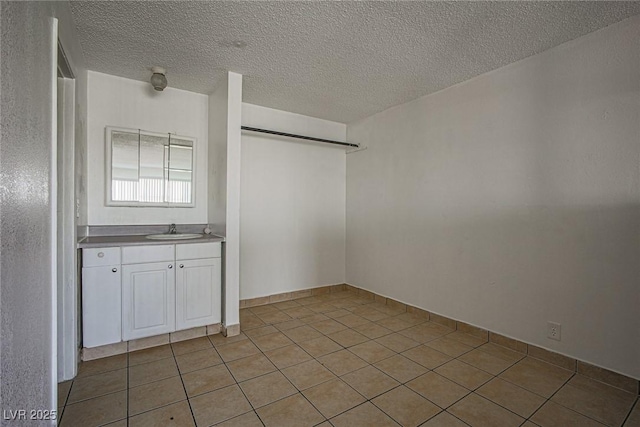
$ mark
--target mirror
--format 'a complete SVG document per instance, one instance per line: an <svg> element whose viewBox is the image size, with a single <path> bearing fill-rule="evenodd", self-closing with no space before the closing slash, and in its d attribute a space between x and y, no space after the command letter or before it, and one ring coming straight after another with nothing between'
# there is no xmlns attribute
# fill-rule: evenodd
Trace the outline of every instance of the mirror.
<svg viewBox="0 0 640 427"><path fill-rule="evenodd" d="M107 170L107 205L116 206L170 206L193 207L194 171L194 157L195 139L173 134L164 134L131 129L107 127L106 132L107 157L108 161Z"/></svg>

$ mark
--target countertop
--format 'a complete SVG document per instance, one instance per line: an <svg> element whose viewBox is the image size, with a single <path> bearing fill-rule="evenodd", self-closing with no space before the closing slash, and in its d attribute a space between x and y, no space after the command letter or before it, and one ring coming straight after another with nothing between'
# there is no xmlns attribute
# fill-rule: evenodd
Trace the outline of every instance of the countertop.
<svg viewBox="0 0 640 427"><path fill-rule="evenodd" d="M130 235L108 236L92 236L86 237L78 241L77 248L84 248L110 247L123 246L161 245L176 244L202 243L217 242L224 242L225 238L220 236L211 234L212 235L204 235L200 238L190 239L162 240L155 240L147 239L145 235Z"/></svg>

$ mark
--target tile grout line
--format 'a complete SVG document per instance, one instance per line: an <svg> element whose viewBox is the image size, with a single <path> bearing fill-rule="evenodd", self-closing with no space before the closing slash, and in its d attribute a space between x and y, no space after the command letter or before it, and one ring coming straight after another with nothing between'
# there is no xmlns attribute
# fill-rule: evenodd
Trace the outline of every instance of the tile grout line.
<svg viewBox="0 0 640 427"><path fill-rule="evenodd" d="M400 331L405 329L409 329L414 326L428 322L429 321L424 321L426 322L422 322L415 324L411 324L406 327L408 328L401 329L397 331L392 331L390 330L389 334L382 335L384 336L400 332ZM331 319L338 322L344 325L346 328L357 331L355 328L345 324L338 319ZM327 334L325 334L314 327L312 323L307 325L311 327L319 332L324 336L330 339ZM405 383L399 382L399 385L395 387L390 390L385 391L385 393L388 392L402 385L405 385L406 381ZM390 356L389 357L389 358L401 354L392 349L388 349L394 352L394 355ZM367 336L365 337L369 340L364 342L367 342L372 341L376 342L375 338L371 338ZM353 352L348 349L354 346L346 347L343 346L343 348L356 356ZM389 317L393 317L404 314L406 314L402 312L401 312ZM427 342L433 341L449 334L445 334L443 335ZM368 366L372 366L380 371L373 363L368 363ZM424 345L427 343L422 343L418 342L416 346ZM476 348L471 348L471 349L464 353L462 354L465 354L469 352L474 350ZM456 358L450 355L446 355L451 358L451 360L457 359ZM495 375L488 373L488 374L493 376L495 379ZM513 362L509 367L516 363L514 362ZM375 323L377 322L368 321L371 323ZM317 358L313 356L310 357L312 357L317 360ZM387 374L383 372L382 372L385 376ZM296 342L295 344L299 345L300 344ZM385 360L388 358L385 358L381 360ZM338 378L343 381L340 377L338 377ZM449 332L452 333L456 331L454 331ZM331 352L327 354L330 354L334 352ZM372 401L369 398L368 401ZM439 350L433 349L434 350L438 351ZM338 351L342 351L340 350L335 350ZM268 335L270 334L266 334L264 335ZM508 369L508 367L504 369ZM409 339L411 338L406 337ZM389 347L384 346L387 348ZM457 356L460 357L461 355ZM428 368L427 368L427 369L431 370ZM396 380L395 377L394 380ZM380 393L383 394L385 394L384 393ZM393 417L390 418L393 419Z"/></svg>
<svg viewBox="0 0 640 427"><path fill-rule="evenodd" d="M484 399L493 404L523 419L523 424L529 419L523 416L504 406L503 405L477 393L478 390L490 382L497 378L501 379L499 375L514 366L522 360L526 359L526 356L521 359L517 361L513 362L506 368L502 370L497 374L492 373L470 364L462 360L458 361L486 373L492 376L492 378L486 381L474 389L470 390L465 386L454 381L450 379L445 376L440 375L446 379L455 383L464 388L468 393L463 396L450 404L445 408L443 408L441 412L446 412L450 415L458 419L459 418L447 410L470 395L473 394L477 396L482 399ZM458 360L462 356L474 350L478 349L483 346L481 345L470 350L464 353L457 357L452 358L451 360ZM438 367L450 362L449 361L429 370L439 376L440 374L434 370ZM530 391L521 387L516 384L509 382L509 383L526 391ZM435 403L423 396L427 400L435 404ZM500 359L506 362L510 362L504 359ZM436 406L441 407L436 404ZM451 357L453 356L447 355ZM499 357L493 356L497 358Z"/></svg>
<svg viewBox="0 0 640 427"><path fill-rule="evenodd" d="M172 343L169 343L173 357L180 379L185 395L186 400L195 426L197 426L197 422L193 410L189 396L186 389L186 386L183 379L182 373L177 362L176 355ZM210 341L207 335L207 341L211 342ZM211 343L212 347L214 345Z"/></svg>
<svg viewBox="0 0 640 427"><path fill-rule="evenodd" d="M481 349L482 346L490 342L491 341L486 341L481 345L473 348L461 354L456 357L450 356L452 355L446 355L453 358L450 360L457 360L462 356L474 350L474 349L478 349L489 355L497 358L509 363L510 364L506 368L501 370L497 375L495 375L490 372L485 371L482 369L468 363L462 360L458 360L461 362L487 373L488 374L492 376L492 378L488 381L483 384L483 385L492 380L496 378L500 378L497 376L509 369L515 365L519 363L519 362L527 357L527 355L523 355L523 357L519 360L514 361L508 360L505 358L501 358L485 351ZM388 334L382 336L384 336L399 332L405 329L409 329L413 326L409 326L409 327L396 331L392 331ZM493 403L503 408L508 411L514 413L507 408L504 408L503 406L496 403L489 399L487 399L488 401ZM354 330L356 330L354 328L347 325L341 322L337 319L332 319L344 325L348 328ZM434 341L442 337L435 338L432 340L428 341L424 343L420 343L417 345L425 345L429 342ZM367 337L368 339L372 341L376 339L377 338L373 338ZM401 355L403 353L399 353L392 349L389 350L393 350L395 354L399 354ZM326 337L329 337L321 331L317 330ZM427 347L429 347L433 349L433 350L440 351L438 350L427 345ZM314 328L312 324L308 325L316 330L318 329ZM349 350L350 347L344 347L344 349ZM377 369L373 364L369 363L369 366L373 366ZM548 399L545 398L545 403L547 402L546 401L550 400L550 398ZM469 393L473 393L477 394L474 390ZM450 405L449 406L449 407L456 403L457 401ZM299 343L294 342L294 344L299 345ZM317 360L318 359L312 356L313 358ZM428 370L433 371L433 368ZM405 383L401 383L402 385L406 384L406 382ZM403 313L401 313L397 315L401 315ZM449 333L452 333L456 331L453 331ZM449 334L446 334L442 336L445 336ZM515 414L523 418L524 418L517 414ZM371 323L375 323L377 322L373 322ZM354 353L350 351L352 354ZM479 389L479 387L475 389ZM468 396L468 394L464 396ZM424 323L426 322L421 322ZM339 351L341 350L336 350ZM327 353L330 354L332 353ZM389 356L392 357L394 356ZM449 362L444 362L447 363Z"/></svg>
<svg viewBox="0 0 640 427"><path fill-rule="evenodd" d="M451 360L457 360L460 362L479 370L483 372L493 376L495 378L506 371L507 370L514 366L517 362L512 363L507 367L501 370L498 374L494 374L486 370L467 362L463 360L459 360L459 358L454 358ZM485 382L483 385L486 384Z"/></svg>
<svg viewBox="0 0 640 427"><path fill-rule="evenodd" d="M456 416L448 412L446 408L443 408L438 405L424 396L408 387L404 384L401 384L375 397L376 398L402 386L406 387L413 392L417 394L429 402L437 407L440 411L423 421L419 424L422 425L432 419L444 412L458 419ZM384 409L376 405L373 401L369 400L371 404L372 404L390 418L398 424L402 425L402 423L394 418L392 415L384 411ZM447 407L448 408L452 406L459 401L463 399L473 392L470 392ZM460 420L466 425L468 425L465 421Z"/></svg>
<svg viewBox="0 0 640 427"><path fill-rule="evenodd" d="M184 387L184 383L182 380L182 376L178 368L178 375L159 379L138 385L132 388L135 388L151 384L156 383L179 376ZM146 410L134 415L136 416L151 412L155 410L159 409L181 402L181 401L165 404ZM174 363L175 359L174 355L169 357L162 357L154 360L138 364L132 366L135 367L162 360L168 359L174 356ZM127 387L127 394L130 389L131 388ZM188 394L185 400L189 399ZM109 394L114 394L118 392L109 393ZM148 349L142 349L139 351L146 350ZM190 352L184 353L185 354L192 353ZM198 395L206 394L207 392ZM191 352L199 351L195 350ZM186 388L185 390L185 396L186 394ZM127 407L128 405L128 399L127 401ZM127 418L131 418L128 416L127 414ZM198 370L189 372L190 373ZM170 345L169 343L165 345ZM207 369L206 367L202 369ZM126 413L128 414L128 409ZM172 351L173 354L173 348Z"/></svg>
<svg viewBox="0 0 640 427"><path fill-rule="evenodd" d="M528 389L506 378L496 376L496 378L498 378L510 384L523 389L535 395L544 399L545 399L545 402L550 399L550 397L548 398L538 393ZM515 363L510 367L512 367L526 360L528 356L521 359ZM567 379L560 387L561 388L576 374L574 373L573 372L572 376ZM559 389L555 391L557 392ZM554 391L554 393L552 395L556 393ZM542 406L545 404L541 405Z"/></svg>
<svg viewBox="0 0 640 427"><path fill-rule="evenodd" d="M459 418L455 415L451 413L446 410L443 410L443 412L447 412L446 413L462 423L466 426L472 427L470 425L461 419ZM526 424L526 421L525 422Z"/></svg>
<svg viewBox="0 0 640 427"><path fill-rule="evenodd" d="M502 373L510 368L516 364L521 360L527 357L526 356L519 360L513 362L493 355L484 351L482 352L488 355L494 357L510 364L507 367L501 370L498 374L494 374L483 369L478 367L459 359L460 357L473 351L477 349L483 351L479 348L490 342L487 340L482 344L476 347L473 347L467 351L455 357L446 353L445 354L452 359L448 361L431 369L427 368L428 370L437 374L434 370L438 367L450 362L452 360L457 360L460 362L486 373L486 374L491 375L492 378L482 384L478 387L466 394L462 397L447 407L448 408L454 405L461 400L465 398L471 394L474 394L488 401L521 418L525 421L526 423L527 419L505 407L491 400L476 393L477 390L489 382L496 378ZM406 388L406 384L414 379L412 379L403 383L399 381L399 385L388 390L373 398L368 400L375 406L392 419L397 422L399 422L390 415L386 413L383 409L378 407L372 400L376 398L381 395L393 390L404 385ZM439 339L453 333L458 332L456 330L427 341L423 343L418 342L418 346L422 345L431 348L431 349L442 353L441 351L435 348L431 347L427 345L428 343ZM435 406L442 410L428 419L430 419L436 416L442 412L447 412L446 408L442 409L437 405ZM413 325L401 330L395 332L399 332L428 322L429 321ZM395 355L381 360L385 360L396 355L402 355L402 353L398 353L391 349L389 350L394 351ZM372 363L369 363L369 366L372 366L380 371L380 369ZM422 397L432 403L428 398L426 398L418 393ZM344 325L351 329L355 328ZM376 340L370 338L371 342L372 341ZM349 350L350 347L344 349ZM410 340L412 338L406 337ZM356 353L350 352L354 355ZM395 317L394 315L389 317ZM385 375L387 374L381 371ZM379 360L375 363L380 362ZM397 379L391 377L395 380ZM451 415L455 417L452 413ZM463 386L463 388L467 388ZM403 315L402 314L397 315Z"/></svg>
<svg viewBox="0 0 640 427"><path fill-rule="evenodd" d="M524 417L518 414L501 404L476 393L477 390L492 380L489 380L472 392L505 409L517 415L522 418L525 418L525 422L528 421L532 422L531 418L561 390L569 383L572 378L579 374L576 372L572 372L572 375L560 385L556 391L552 393L552 395L547 398L529 390L508 380L495 375L493 379L498 378L524 390L543 398L544 402L528 417ZM566 409L599 423L601 422L590 416L574 410L554 401L554 403ZM526 356L510 366L511 367L531 356ZM508 368L500 372L502 373L510 368ZM633 410L633 406L632 404L631 410ZM541 360L536 358L532 359ZM550 362L542 361L548 363Z"/></svg>
<svg viewBox="0 0 640 427"><path fill-rule="evenodd" d="M455 417L456 419L460 419L452 413L447 410L467 397L474 392L469 390L465 388L465 390L469 391L469 392L460 398L456 400L445 408L444 407L443 412L447 412L447 414L448 414ZM461 421L468 425L467 423L462 420L459 421Z"/></svg>
<svg viewBox="0 0 640 427"><path fill-rule="evenodd" d="M384 392L379 394L368 400L375 407L386 415L395 422L399 424L400 425L402 425L402 423L394 418L392 415L385 412L383 408L381 408L374 403L373 400L374 399L383 395L391 391L401 387L404 385L400 384ZM421 424L427 421L428 421L428 419L424 421ZM439 409L441 408L436 405ZM427 400L430 402L429 400L425 398ZM429 419L432 418L431 416ZM438 412L439 413L443 411Z"/></svg>
<svg viewBox="0 0 640 427"><path fill-rule="evenodd" d="M522 424L526 423L529 419L528 418L521 415L506 407L501 404L490 399L477 393L476 392L477 389L473 391L469 394L474 394L479 397L479 398L484 399L493 404L509 412L510 413L515 415L522 419L523 419ZM483 384L484 385L486 384L490 381L486 381L488 382ZM478 389L482 387L481 385ZM466 397L469 395L465 396Z"/></svg>
<svg viewBox="0 0 640 427"><path fill-rule="evenodd" d="M129 411L130 384L129 365L129 355L130 354L126 353L127 376L127 380L126 401L126 423L127 427L129 427L130 422Z"/></svg>
<svg viewBox="0 0 640 427"><path fill-rule="evenodd" d="M513 363L507 368L506 368L496 375L469 364L463 361L459 361L480 370L492 376L492 378L486 381L471 391L465 386L456 382L453 380L435 371L436 367L430 371L460 386L469 392L452 403L442 410L457 418L454 414L447 410L473 393L480 398L484 399L523 419L523 423L527 421L527 418L526 418L501 404L481 395L477 391L484 386L498 377L498 375L513 367L518 361ZM517 384L512 384L520 388ZM451 360L458 360L455 358ZM522 390L529 391L524 389Z"/></svg>
<svg viewBox="0 0 640 427"><path fill-rule="evenodd" d="M87 403L89 401L124 392L128 395L128 384L127 384L126 388L98 395L83 399L78 401L65 404L64 408L67 406L73 406ZM107 371L97 374L91 376L99 375L103 373L113 372L113 370L109 370L111 371ZM109 422L112 423L123 420L126 418L121 418L114 421ZM121 368L117 370L124 369L129 369L127 368ZM56 421L61 421L61 418ZM127 379L128 377L128 371L127 373ZM88 378L87 376L82 378ZM127 400L127 406L128 404L128 398ZM127 409L127 415L128 413L128 407ZM128 383L128 378L126 382ZM69 380L72 381L76 380ZM64 409L63 413L64 415Z"/></svg>
<svg viewBox="0 0 640 427"><path fill-rule="evenodd" d="M269 358L256 344L245 332L245 335L249 341L259 349L260 354L264 357L273 365L276 370L250 378L242 382L250 381L250 380L268 375L274 372L280 372L283 376L291 385L294 389L298 390L289 380ZM257 410L260 408L256 408L252 402L251 402L231 371L229 370L236 383L243 394L245 398L249 403L253 411L258 418L264 427L265 423L260 416ZM291 395L274 401L262 406L264 407L276 402L284 399L291 396ZM223 361L224 365L228 362ZM241 358L234 360L239 360L243 358Z"/></svg>
<svg viewBox="0 0 640 427"><path fill-rule="evenodd" d="M530 420L535 416L535 414L538 412L548 403L555 394L558 391L565 385L566 385L571 378L573 378L573 375L565 381L562 386L559 387L552 395L547 398L545 396L545 400L544 403L531 414L526 420L529 421L534 422Z"/></svg>
<svg viewBox="0 0 640 427"><path fill-rule="evenodd" d="M235 377L229 368L227 366L227 369L234 380L235 384L243 395L246 400L251 408L251 410L238 415L235 417L230 418L226 420L221 421L221 423L229 420L246 414L250 412L254 412L260 421L263 425L264 427L264 423L257 413L256 409L248 398L245 392L240 385L240 384ZM225 364L226 366L226 362L222 362ZM263 374L266 375L268 374Z"/></svg>
<svg viewBox="0 0 640 427"><path fill-rule="evenodd" d="M636 407L640 408L640 397L636 397L636 401L635 402L631 407L629 411L626 416L622 422L621 426L625 426L625 424L630 418Z"/></svg>
<svg viewBox="0 0 640 427"><path fill-rule="evenodd" d="M329 418L324 415L307 397L302 391L298 389L294 386L298 391L298 392L315 410L321 415L324 420L322 422L315 424L317 425L321 424L326 421L329 421ZM320 385L330 381L334 379L332 377L332 379L325 381L324 381L313 386L307 388L306 390L308 390L318 385Z"/></svg>
<svg viewBox="0 0 640 427"><path fill-rule="evenodd" d="M316 425L318 425L330 420L320 411L321 410L312 403L307 397L302 390L301 390L294 384L291 381L282 371L282 370L276 367L280 373L284 376L292 387L297 390L300 395L324 418L324 420ZM322 367L328 371L333 375L335 375L335 378L331 378L330 380L324 381L307 388L307 390L312 388L318 385L331 381L335 379L340 379L340 377L336 375L328 369L322 363L318 361L318 358L309 353L304 347L302 347L296 342L292 340L293 344L297 346L302 349L305 353L309 355L312 359L308 361L314 360L319 363ZM289 366L285 369L289 368L292 366L296 366L306 362L299 362L301 363ZM344 350L342 349L331 352L326 354L332 354L338 351ZM323 336L329 338L323 333L319 331ZM312 327L312 328L317 331L313 326L309 325L308 326ZM270 358L265 354L264 357ZM327 355L317 356L320 357ZM307 341L312 341L310 340L304 340ZM336 341L331 340L334 342ZM291 396L286 396L289 397Z"/></svg>
<svg viewBox="0 0 640 427"><path fill-rule="evenodd" d="M367 402L371 403L375 407L377 408L395 422L401 425L401 423L375 404L372 400L384 394L389 392L402 386L406 387L405 383L399 381L393 377L385 373L372 363L365 360L348 349L360 344L356 344L356 345L348 347L344 347L343 349L365 361L369 365L351 372L353 372L356 372L360 370L365 369L368 367L372 367L382 373L382 374L391 378L399 384L379 394L372 397L373 398L368 398L357 391L359 390L354 389L357 393L362 395L366 399L363 403L352 408L346 410L341 413L343 413L355 408ZM401 354L394 351L396 350L388 349L396 354L380 360L375 363L385 360L399 354ZM353 388L351 385L338 376L339 379L346 383L349 387ZM371 341L376 342L374 339L370 339L364 342L369 342ZM384 346L383 344L377 343L380 345ZM350 373L343 374L345 375L351 374ZM331 418L339 416L339 414ZM350 329L354 328L348 327ZM427 419L425 422L429 420Z"/></svg>
<svg viewBox="0 0 640 427"><path fill-rule="evenodd" d="M451 360L458 360L461 362L487 373L488 374L492 376L492 378L488 381L484 383L479 387L478 387L473 391L469 392L471 393L475 393L475 390L479 389L483 385L492 380L496 378L503 372L507 370L518 363L522 360L526 358L527 356L525 355L519 360L514 361L499 357L485 351L479 348L481 347L487 343L491 342L487 340L482 345L472 348L469 350L461 354L456 357L454 357L448 354L446 355L452 358ZM490 372L488 372L481 368L479 368L464 361L458 359L463 355L473 351L473 350L478 349L489 355L499 359L505 362L509 363L509 366L501 370L498 374L494 374ZM517 414L507 408L504 408L503 406L496 403L489 399L486 400L490 402L491 402L520 417L524 419L524 418ZM432 340L428 341L424 343L419 343L419 345L424 345L428 343L429 342L434 341L442 337L441 335L441 337L435 338ZM337 319L333 319L335 320L349 328L353 330L354 328L347 325L341 322ZM369 366L374 366L374 368L379 369L373 364L369 363ZM376 339L374 338L366 337L372 341ZM433 349L433 350L440 351L438 350L427 345L427 347L429 347ZM395 354L401 354L392 349L389 350L393 350ZM328 336L322 332L318 330L318 332L322 333L324 336ZM457 402L453 402L449 407L455 404ZM400 330L408 329L413 326L410 326L410 327L402 329ZM346 347L344 348L348 350L351 347ZM400 383L401 385L405 385L406 381L405 383ZM446 334L442 336L444 336L449 335L447 334ZM313 329L313 325L309 325L312 327ZM430 369L431 372L434 369ZM385 334L387 335L382 335L385 336L390 334ZM394 332L398 332L400 331L396 331ZM468 394L464 396L468 396ZM390 332L393 333L394 331ZM396 386L399 387L400 385ZM314 359L316 359L315 356ZM421 322L424 323L426 322ZM389 356L392 357L394 356Z"/></svg>
<svg viewBox="0 0 640 427"><path fill-rule="evenodd" d="M528 421L531 416L541 407L546 403L547 399L529 390L514 383L505 380L495 375L494 378L488 381L479 387L475 390L471 392L476 394L480 397L485 399L496 405L501 407L508 411L513 413L517 415L521 418L524 418L525 422ZM544 399L544 403L541 404L540 407L535 410L529 417L525 417L517 413L503 405L490 399L490 398L475 392L490 382L495 379L499 379L504 381L518 388L535 395Z"/></svg>
<svg viewBox="0 0 640 427"><path fill-rule="evenodd" d="M71 388L72 390L75 380L75 378L71 380L71 384L69 388L69 390L66 396L65 397L64 402L62 408L62 414L58 417L57 424L58 425L60 425L67 405L68 399L71 393Z"/></svg>
<svg viewBox="0 0 640 427"><path fill-rule="evenodd" d="M300 390L299 388L292 384L292 385L297 391L311 406L317 410L324 419L325 420L319 423L317 425L321 424L326 421L330 423L331 423L329 420L339 416L344 413L349 411L367 402L370 402L375 406L371 400L366 397L361 395L360 393L347 383L339 376L328 370L330 372L331 372L334 377L325 381L323 381L308 388L304 390ZM361 396L365 399L365 402L361 403L361 404L354 407L349 408L335 415L330 418L326 417L319 409L319 408L314 405L307 397L304 393L305 390L308 390L319 385L324 384L328 382L334 380L338 380L344 382L350 388L354 390L357 394ZM327 369L322 363L318 361L318 357L322 357L331 354L344 350L348 351L352 354L358 357L359 357L349 350L349 347L346 347L336 342L341 348L338 350L331 352L318 356L317 357L312 355L305 350L300 344L300 342L310 341L314 339L313 338L308 340L303 340L299 342L297 342L293 341L293 344L298 346L300 348L312 358L312 360L316 361L318 363L326 369ZM324 337L327 338L333 342L335 342L335 341L331 339L328 335L318 330L311 325L313 324L305 324L305 325L310 327L314 330L321 334L323 338ZM348 326L336 319L333 319L329 318L325 320L327 320L331 319L345 326L346 329L350 329L353 330L353 327ZM283 373L280 371L285 378L290 382L289 378ZM372 341L374 340L367 337L368 339L369 340L364 342ZM291 366L296 366L306 362L301 362L301 363ZM371 363L367 362L369 366L373 366ZM396 388L402 385L402 384L397 385L399 386L393 387ZM393 420L397 422L396 420L391 417L389 417ZM391 390L386 390L385 393L389 391ZM247 338L251 339L251 336ZM264 355L264 356L268 358L268 356ZM367 367L364 367L360 369L363 369ZM373 368L377 369L377 366ZM269 334L264 334L267 335L271 335ZM386 375L385 373L382 374Z"/></svg>
<svg viewBox="0 0 640 427"><path fill-rule="evenodd" d="M562 388L568 384L568 382L578 373L573 372L571 376L554 392L547 398L543 404L526 419L526 421L530 421L533 423L531 420L535 415L538 412L548 403L552 401L551 400ZM567 408L563 405L557 404L560 406L571 411L579 414L593 420L594 419L585 415L577 411L572 410L571 408ZM552 402L556 404L556 402ZM594 421L599 422L595 420Z"/></svg>
<svg viewBox="0 0 640 427"><path fill-rule="evenodd" d="M431 323L435 324L437 323L426 320L419 323L408 323L408 326L398 330L389 329L389 332L384 335L375 338L362 334L367 339L364 342L349 346L345 346L335 341L327 334L316 328L313 323L316 323L331 320L345 326L345 330L361 333L355 328L372 324L385 328L376 321L368 320L364 316L353 313L353 310L373 304L378 304L377 300L364 303L359 303L348 308L338 307L333 306L336 310L324 311L316 311L308 309L314 313L298 317L293 317L286 320L277 320L277 323L264 322L260 316L250 311L247 312L264 323L247 329L247 331L256 330L263 327L272 327L274 330L266 334L254 336L247 335L241 340L215 345L211 339L211 336L207 336L208 340L215 352L220 358L220 362L227 370L231 375L235 384L241 391L245 399L250 403L252 410L228 419L233 419L249 413L253 412L261 423L266 424L258 414L257 410L292 396L299 394L314 408L320 413L325 421L320 422L319 424L330 420L369 402L387 416L397 422L394 418L376 405L373 400L380 396L404 386L411 390L429 402L434 403L426 397L407 386L408 383L425 374L432 372L437 375L442 375L434 370L454 360L455 360L487 374L492 377L470 392L467 387L461 386L469 392L445 408L435 405L440 411L423 422L427 422L433 418L444 412L458 420L458 418L447 410L462 400L473 394L503 409L524 419L524 423L531 420L541 409L551 401L553 397L566 387L571 380L580 374L574 371L570 371L572 375L566 380L548 397L542 396L508 380L500 377L504 372L516 366L529 358L555 366L559 366L554 364L527 354L523 354L509 348L492 343L496 345L516 353L523 356L518 360L512 361L514 358L503 357L487 351L488 347L484 349L481 348L493 342L487 340L477 346L471 345L472 348L454 357L435 348L428 345L428 344L450 335L461 331L457 330L451 331L428 340L424 342L415 340L400 333L418 326ZM334 415L330 418L325 417L312 402L307 397L304 392L314 387L336 379L344 383L351 389L354 388L342 378L342 377L368 367L372 367L384 375L389 377L398 382L398 384L387 390L368 399L364 396L365 401L353 407ZM476 392L494 379L500 379L514 386L524 390L542 398L544 402L526 418L489 398ZM255 376L239 382L229 369L228 364L239 360L253 356L252 354L247 355L231 360L227 362L220 356L219 349L224 346L243 341L247 339L251 344L257 348L258 352L253 355L261 355L272 364L275 370ZM293 388L296 392L293 394L263 405L259 408L255 408L248 398L241 386L241 384L276 372L280 373ZM263 343L263 346L268 346L268 339L266 344L261 337L265 337L279 333L289 338L291 342L281 346L266 350L268 352L281 349L290 346L294 346L312 359L281 368L275 365L275 363L266 355L265 351L256 344L257 340ZM332 378L328 379L303 390L298 389L284 373L283 371L289 368L311 361L315 361L332 374ZM301 344L314 339L314 338L297 341L291 340L285 332L297 328L307 326L320 335L317 339L322 337L327 338L338 345L339 349L315 356L305 349ZM404 382L383 371L374 364L394 357L396 356L404 357L427 370L425 372ZM345 373L341 377L328 369L320 359L326 356L343 351L344 349L350 354L363 360L366 364L364 367ZM403 353L412 349L420 347L426 347L431 350L445 354L450 360L431 368L418 363L404 355ZM496 375L470 363L459 359L473 351L478 350L484 354L500 360L509 366L503 369L501 369ZM352 348L361 344L374 342L375 343L391 351L393 354L371 363L367 360L365 360L352 351ZM397 351L377 341L379 339L396 333L410 341L416 342L416 346L401 351ZM353 327L341 322L338 318L328 316L324 313L330 313L339 310L344 310L351 313L345 316L352 315L367 320L368 323ZM129 354L127 354L126 362L127 370L127 408L126 421L127 427L130 423L129 417L130 383L130 376L129 369L131 368ZM341 301L337 298L333 299L322 298L324 295L314 296L308 298L316 298L315 302L298 306L305 308L318 304L326 304L331 305L331 301ZM178 367L178 371L190 410L193 421L195 424L195 415L191 406L190 398L186 392L186 386L183 378L183 374ZM60 421L65 414L65 410L72 390L77 385L74 378L71 384L62 408L62 415ZM632 404L622 423L626 422L630 417L636 407L640 405L640 398L636 396L635 403ZM277 325L293 321L298 321L300 325L295 327L284 330L279 329ZM261 313L266 317L273 314L286 314L285 310L272 306L274 310ZM600 422L588 415L555 402L554 402L563 408L592 420ZM387 317L378 321L383 321L407 314L409 312L399 312L391 314L380 312L387 315ZM169 343L173 360L177 367L177 357L172 343ZM117 370L118 369L109 369L105 371L86 376L90 377ZM177 402L150 409L141 413L147 413L170 405ZM188 354L197 351L199 349L194 349L183 354ZM456 384L458 383L446 377L442 377ZM352 319L358 320L356 318L352 318L346 322L352 323ZM343 330L331 332L333 335ZM164 380L164 378L146 384ZM197 395L199 396L211 392L211 391ZM269 316L275 319L279 316ZM145 363L151 363L157 360L153 360ZM362 395L358 391L354 389L357 394ZM312 321L311 316L316 318ZM377 309L374 305L372 309ZM139 366L144 364L132 365ZM417 330L411 333L417 333ZM200 369L207 369L207 367ZM301 320L307 318L307 320Z"/></svg>
<svg viewBox="0 0 640 427"><path fill-rule="evenodd" d="M130 387L129 376L129 369L127 372L127 398ZM172 356L175 364L177 362L175 352L173 351L173 347L171 347L172 351ZM128 354L127 356L127 368L131 368L130 363L128 359ZM99 375L99 374L112 371L113 370L108 370L106 371L94 374L95 375ZM311 355L310 356L312 359L317 360L317 358ZM217 353L217 348L214 344L213 347L216 351ZM182 379L182 375L178 370L178 373L181 377L181 381ZM129 409L127 409L127 418L129 414ZM260 350L263 355L264 355L264 351ZM139 365L135 365L135 366L144 365L142 364L137 364ZM146 363L151 363L154 361L150 361ZM183 387L184 389L184 383L182 380ZM325 335L319 331L324 337ZM127 400L127 407L128 405L128 398ZM222 361L225 364L226 366L226 362ZM295 342L291 344L297 344ZM166 406L168 405L163 405ZM149 411L144 411L147 412Z"/></svg>
<svg viewBox="0 0 640 427"><path fill-rule="evenodd" d="M468 426L469 424L460 419L453 414L447 411L448 409L465 398L474 393L474 391L471 391L465 387L461 386L468 392L463 396L444 408L434 402L406 385L409 382L413 381L413 379L406 382L407 383L402 383L397 386L378 395L373 398L374 399L386 393L402 386L406 387L413 392L417 394L423 398L437 407L440 411L427 419L420 424L421 425L441 414L446 413L461 421L464 424ZM379 407L373 402L369 400L375 407L379 409L388 416L396 422L402 425L399 421L395 420L391 415L386 413L383 409ZM430 369L426 372L432 372L437 375L441 375ZM444 377L443 378L448 380L448 378Z"/></svg>

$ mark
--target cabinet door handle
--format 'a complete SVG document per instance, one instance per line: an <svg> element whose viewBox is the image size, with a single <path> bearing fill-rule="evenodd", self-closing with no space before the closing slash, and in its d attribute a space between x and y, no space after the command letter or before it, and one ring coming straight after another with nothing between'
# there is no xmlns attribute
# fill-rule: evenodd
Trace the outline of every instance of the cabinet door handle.
<svg viewBox="0 0 640 427"><path fill-rule="evenodd" d="M174 268L173 267L172 264L169 264L168 267L170 269Z"/></svg>
<svg viewBox="0 0 640 427"><path fill-rule="evenodd" d="M180 268L184 268L184 265L182 264L179 265Z"/></svg>
<svg viewBox="0 0 640 427"><path fill-rule="evenodd" d="M115 272L113 273L117 272L117 268L112 268L112 272Z"/></svg>
<svg viewBox="0 0 640 427"><path fill-rule="evenodd" d="M104 253L103 252L100 252L96 255L100 258L103 258L104 257Z"/></svg>

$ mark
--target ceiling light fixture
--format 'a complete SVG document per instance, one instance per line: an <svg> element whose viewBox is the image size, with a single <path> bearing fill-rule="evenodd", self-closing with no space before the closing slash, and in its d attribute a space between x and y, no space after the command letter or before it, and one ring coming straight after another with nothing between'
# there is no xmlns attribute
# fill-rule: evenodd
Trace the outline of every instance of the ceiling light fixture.
<svg viewBox="0 0 640 427"><path fill-rule="evenodd" d="M166 72L165 68L155 66L151 68L152 74L150 81L153 87L157 91L163 91L167 86Z"/></svg>

